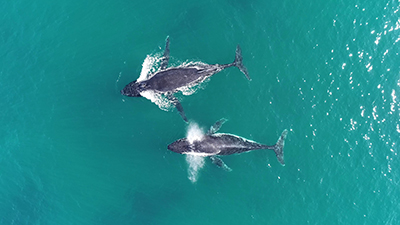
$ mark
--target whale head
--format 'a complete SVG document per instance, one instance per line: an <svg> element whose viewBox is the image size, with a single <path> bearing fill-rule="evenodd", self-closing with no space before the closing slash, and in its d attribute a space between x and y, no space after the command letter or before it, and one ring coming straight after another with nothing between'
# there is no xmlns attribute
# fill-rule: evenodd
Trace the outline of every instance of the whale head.
<svg viewBox="0 0 400 225"><path fill-rule="evenodd" d="M143 84L140 82L138 82L135 80L126 85L122 91L121 89L121 94L130 97L141 97L140 92L144 90L144 84Z"/></svg>
<svg viewBox="0 0 400 225"><path fill-rule="evenodd" d="M191 145L187 139L185 138L181 139L180 139L168 145L168 150L170 150L174 152L182 154L187 154L185 153L191 152Z"/></svg>

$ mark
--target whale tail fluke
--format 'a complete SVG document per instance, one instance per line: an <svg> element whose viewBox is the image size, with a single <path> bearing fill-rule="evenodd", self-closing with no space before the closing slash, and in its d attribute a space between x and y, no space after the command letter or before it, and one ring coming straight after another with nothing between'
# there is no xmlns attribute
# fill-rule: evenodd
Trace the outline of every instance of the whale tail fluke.
<svg viewBox="0 0 400 225"><path fill-rule="evenodd" d="M236 52L235 61L233 63L234 66L238 67L241 72L245 75L248 80L252 80L251 79L248 73L247 68L243 65L242 58L241 49L239 45L237 45Z"/></svg>
<svg viewBox="0 0 400 225"><path fill-rule="evenodd" d="M285 129L282 133L277 142L273 147L273 149L276 155L278 160L283 166L285 165L284 158L284 151L283 151L285 139L288 133L288 130Z"/></svg>

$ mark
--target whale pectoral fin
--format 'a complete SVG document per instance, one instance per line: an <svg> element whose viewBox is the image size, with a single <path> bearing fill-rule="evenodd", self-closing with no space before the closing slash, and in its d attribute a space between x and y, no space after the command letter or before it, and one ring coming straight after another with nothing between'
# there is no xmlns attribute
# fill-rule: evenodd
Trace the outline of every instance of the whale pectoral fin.
<svg viewBox="0 0 400 225"><path fill-rule="evenodd" d="M167 36L165 50L164 49L164 54L163 58L161 62L160 69L163 70L167 68L169 60L169 51L170 53L169 46L169 36Z"/></svg>
<svg viewBox="0 0 400 225"><path fill-rule="evenodd" d="M219 120L213 124L207 132L207 135L210 135L216 133L227 120L228 119L223 118Z"/></svg>
<svg viewBox="0 0 400 225"><path fill-rule="evenodd" d="M168 93L166 96L177 109L182 118L185 122L189 122L188 121L186 117L185 113L181 104L177 98L171 93Z"/></svg>
<svg viewBox="0 0 400 225"><path fill-rule="evenodd" d="M232 171L232 169L227 166L219 157L215 156L210 156L209 158L211 159L212 163L223 169L228 172Z"/></svg>

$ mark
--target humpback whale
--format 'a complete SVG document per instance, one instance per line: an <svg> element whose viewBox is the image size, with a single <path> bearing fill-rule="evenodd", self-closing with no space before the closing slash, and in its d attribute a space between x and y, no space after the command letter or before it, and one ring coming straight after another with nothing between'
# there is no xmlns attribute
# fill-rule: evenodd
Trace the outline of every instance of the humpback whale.
<svg viewBox="0 0 400 225"><path fill-rule="evenodd" d="M275 153L278 161L283 165L285 165L283 148L285 139L288 132L285 128L275 145L270 146L258 143L232 134L222 133L216 133L227 119L221 119L214 124L208 131L208 132L201 137L194 140L190 140L187 138L180 139L170 144L167 148L172 151L178 153L206 157L210 157L213 163L230 172L230 168L217 156L237 154L254 150L265 149L273 150Z"/></svg>
<svg viewBox="0 0 400 225"><path fill-rule="evenodd" d="M209 64L189 64L176 67L168 67L169 57L169 37L167 37L164 53L159 70L154 73L149 75L147 79L139 81L137 80L133 81L128 84L121 90L121 94L130 97L141 97L145 91L151 91L165 96L171 104L176 107L183 120L187 122L187 120L182 106L178 99L173 95L184 87L188 88L193 87L201 83L213 75L227 68L235 66L245 75L248 80L251 80L246 68L242 62L241 47L237 45L235 59L233 63L218 65L220 64L207 65Z"/></svg>

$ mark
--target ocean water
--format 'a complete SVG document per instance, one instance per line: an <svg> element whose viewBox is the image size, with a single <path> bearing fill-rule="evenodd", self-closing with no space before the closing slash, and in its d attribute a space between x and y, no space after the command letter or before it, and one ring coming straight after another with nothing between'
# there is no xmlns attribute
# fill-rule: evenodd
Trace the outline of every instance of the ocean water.
<svg viewBox="0 0 400 225"><path fill-rule="evenodd" d="M16 0L0 2L0 125L0 224L285 224L400 224L399 157L400 110L399 1L287 1L215 1L77 1ZM229 68L217 74L191 96L178 95L189 119L205 132L219 118L229 119L219 131L234 134L265 144L274 144L284 128L289 130L284 150L286 166L281 166L272 151L258 151L222 157L232 171L228 172L216 167L207 158L190 167L185 156L167 150L167 145L187 134L187 126L175 110L165 111L145 98L127 98L118 92L127 84L140 76L144 60L149 55L162 54L166 36L170 37L171 63L187 62L228 63L233 62L236 44L241 44L244 63L253 79L249 82L237 68ZM190 172L195 172L196 178L194 183Z"/></svg>

